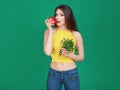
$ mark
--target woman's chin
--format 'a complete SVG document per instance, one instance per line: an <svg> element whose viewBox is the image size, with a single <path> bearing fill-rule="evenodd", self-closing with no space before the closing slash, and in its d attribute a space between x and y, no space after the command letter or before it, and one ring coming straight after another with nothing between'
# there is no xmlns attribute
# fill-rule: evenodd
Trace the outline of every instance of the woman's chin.
<svg viewBox="0 0 120 90"><path fill-rule="evenodd" d="M63 25L60 24L55 24L59 27Z"/></svg>

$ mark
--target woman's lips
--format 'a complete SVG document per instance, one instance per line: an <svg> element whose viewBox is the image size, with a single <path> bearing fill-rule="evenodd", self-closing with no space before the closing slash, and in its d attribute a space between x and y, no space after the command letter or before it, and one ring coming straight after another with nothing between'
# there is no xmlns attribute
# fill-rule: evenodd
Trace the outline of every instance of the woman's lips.
<svg viewBox="0 0 120 90"><path fill-rule="evenodd" d="M60 21L57 21L57 23L60 23Z"/></svg>

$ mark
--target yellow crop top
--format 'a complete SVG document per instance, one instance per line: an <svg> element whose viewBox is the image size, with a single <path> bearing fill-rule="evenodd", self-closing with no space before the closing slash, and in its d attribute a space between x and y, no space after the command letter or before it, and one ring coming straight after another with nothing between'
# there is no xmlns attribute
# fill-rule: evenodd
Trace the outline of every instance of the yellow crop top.
<svg viewBox="0 0 120 90"><path fill-rule="evenodd" d="M60 50L62 46L61 40L65 39L63 38L68 39L73 39L74 45L76 45L76 40L74 36L71 31L67 30L63 30L57 29L57 30L54 34L52 38L52 41L53 49L51 54L52 62L72 62L74 61L70 58L66 57L62 55L59 55ZM74 52L75 51L71 52L74 53Z"/></svg>

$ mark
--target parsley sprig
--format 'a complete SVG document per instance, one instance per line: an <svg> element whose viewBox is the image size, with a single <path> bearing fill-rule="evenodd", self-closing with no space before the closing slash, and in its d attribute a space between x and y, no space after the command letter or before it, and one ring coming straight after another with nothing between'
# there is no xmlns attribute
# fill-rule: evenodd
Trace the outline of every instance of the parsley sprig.
<svg viewBox="0 0 120 90"><path fill-rule="evenodd" d="M77 48L74 44L73 39L67 39L69 38L65 39L65 37L62 41L61 39L62 47L63 48L64 48L69 52L74 52L72 51L77 49ZM61 55L61 51L60 49L59 55Z"/></svg>

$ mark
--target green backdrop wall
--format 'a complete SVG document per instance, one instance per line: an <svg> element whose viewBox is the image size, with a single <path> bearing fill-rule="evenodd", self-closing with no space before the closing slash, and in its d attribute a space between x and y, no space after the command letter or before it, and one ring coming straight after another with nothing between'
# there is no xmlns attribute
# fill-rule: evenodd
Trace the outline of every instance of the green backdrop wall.
<svg viewBox="0 0 120 90"><path fill-rule="evenodd" d="M120 90L120 52L119 54L120 48L119 49L120 43L120 14L119 9L120 9L119 5L120 1L114 0L2 0L0 3L0 90L46 90L46 83L47 75L51 58L46 56L43 51L43 42L44 32L46 28L45 23L44 25L44 20L50 16L53 16L55 6L62 4L68 4L72 9L77 22L78 27L83 37L85 56L84 62L76 62L79 72L81 83L81 90Z"/></svg>

